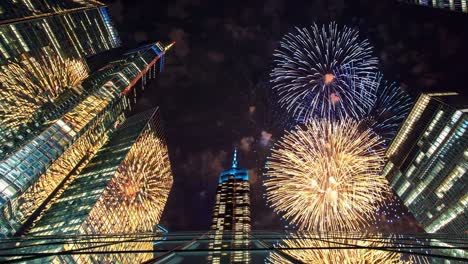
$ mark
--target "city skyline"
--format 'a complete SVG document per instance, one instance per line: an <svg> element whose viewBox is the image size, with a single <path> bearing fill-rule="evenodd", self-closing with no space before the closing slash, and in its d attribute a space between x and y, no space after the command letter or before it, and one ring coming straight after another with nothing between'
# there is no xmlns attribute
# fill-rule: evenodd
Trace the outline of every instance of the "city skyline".
<svg viewBox="0 0 468 264"><path fill-rule="evenodd" d="M0 231L4 246L0 253L9 248L26 259L42 258L62 262L97 262L102 261L162 263L171 259L196 259L218 263L259 261L318 261L313 252L294 252L300 247L329 249L335 244L374 250L362 256L362 250L324 254L324 260L359 258L425 263L432 258L465 259L464 239L459 243L441 233L465 234L466 214L467 125L464 57L468 50L463 48L468 39L464 11L456 9L456 2L431 8L395 1L383 3L319 0L293 5L281 0L243 3L193 2L162 2L119 0L98 1L10 0L0 4ZM60 242L50 248L44 240L35 245L30 237L47 235ZM405 241L420 245L420 251L407 254ZM89 251L95 243L104 250L96 256ZM375 236L375 243L364 243L366 233ZM379 249L391 247L392 254L378 254ZM331 236L327 243L319 243L321 235ZM67 241L67 237L83 237L82 241Z"/></svg>

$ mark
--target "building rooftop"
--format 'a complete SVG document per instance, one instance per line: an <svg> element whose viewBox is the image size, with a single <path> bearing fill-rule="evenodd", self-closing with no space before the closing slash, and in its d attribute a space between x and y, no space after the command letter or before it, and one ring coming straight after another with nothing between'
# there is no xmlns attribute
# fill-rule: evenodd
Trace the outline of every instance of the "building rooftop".
<svg viewBox="0 0 468 264"><path fill-rule="evenodd" d="M219 179L219 183L221 183L229 180L230 176L235 176L233 177L237 180L241 180L248 181L249 179L248 170L244 169L239 169L238 167L237 152L237 147L234 151L232 163L231 168L221 173Z"/></svg>

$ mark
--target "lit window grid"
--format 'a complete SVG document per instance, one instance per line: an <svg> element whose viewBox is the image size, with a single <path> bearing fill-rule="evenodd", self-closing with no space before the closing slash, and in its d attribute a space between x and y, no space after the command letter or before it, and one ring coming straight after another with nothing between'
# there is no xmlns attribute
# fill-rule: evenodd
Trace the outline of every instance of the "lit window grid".
<svg viewBox="0 0 468 264"><path fill-rule="evenodd" d="M423 94L418 98L418 100L405 121L402 126L400 130L388 149L386 154L387 158L393 156L396 152L401 144L405 141L407 137L411 132L414 125L417 122L430 101L430 96Z"/></svg>
<svg viewBox="0 0 468 264"><path fill-rule="evenodd" d="M44 173L47 167L50 166L51 160L58 158L68 145L72 143L75 136L84 132L77 133L72 128L60 119L50 129L45 131L38 137L23 148L30 151L25 153L21 148L18 152L19 158L14 155L9 158L2 164L0 164L0 168L6 169L11 168L10 173L6 174L6 181L9 185L0 190L4 199L11 199L17 196L21 190L25 190L27 186L33 182L32 180ZM99 113L92 106L102 107L101 112L104 108L102 104L95 104L94 102L85 100L82 104L78 105L74 110L64 116L64 120L70 122L86 120L90 122L93 118L95 122ZM42 155L38 153L44 162L32 162L28 160L34 156L34 154L27 154L32 152L30 145L40 147ZM27 159L23 163L29 162L34 165L29 167L17 165L18 169L9 167L8 164L21 160L21 158ZM55 131L60 134L61 130L55 127L58 123L63 125L59 127L72 134L58 135L53 132ZM86 131L86 127L89 123L78 122L75 126L79 129ZM15 179L21 179L23 180L19 182ZM11 177L15 177L12 182ZM74 120L72 117L79 118ZM26 182L22 179L28 179ZM107 91L104 95L109 93ZM24 170L18 170L22 168ZM43 136L48 135L49 137ZM67 135L69 136L64 138Z"/></svg>
<svg viewBox="0 0 468 264"><path fill-rule="evenodd" d="M448 141L446 146L442 147L440 152L436 154L435 158L439 160L438 164L433 168L429 168L425 180L431 184L427 191L424 191L422 197L431 197L432 200L440 200L443 204L448 205L452 204L456 201L456 197L461 193L464 188L466 180L466 174L464 175L465 179L458 177L452 180L460 180L460 184L456 186L458 190L448 191L446 196L445 194L442 200L437 196L437 192L431 191L440 186L444 186L443 183L440 183L440 179L444 179L449 172L447 170L455 164L445 163L445 172L441 172L443 166L440 164L440 159L444 159L448 162L451 157L444 157L444 152L451 152L455 150L450 150L450 142L457 142L457 134L452 134L450 139ZM425 210L421 208L421 203L426 202L425 200L418 195L422 190L417 188L427 188L427 183L422 186L417 186L415 190L413 190L413 195L410 194L407 198L403 197L405 203L413 213L416 213L416 217L424 223L435 222L440 222L442 218L452 220L455 218L446 218L449 209L442 210L432 219L426 219L422 214L421 217L419 211L423 212ZM446 221L444 225L439 226L438 230L448 224ZM431 180L437 175L439 180ZM466 161L462 161L463 166L466 166ZM451 182L451 187L454 187L455 183ZM430 158L434 160L434 156ZM418 201L414 201L415 198ZM464 140L466 146L466 139L465 141Z"/></svg>
<svg viewBox="0 0 468 264"><path fill-rule="evenodd" d="M16 222L24 223L27 219L38 206L43 203L46 198L52 193L63 180L83 158L86 154L95 153L98 148L103 144L106 137L105 131L100 131L104 121L102 117L99 123L97 123L80 137L74 144L63 153L33 185L24 193L18 198L18 200L20 219ZM87 160L88 160L93 156L89 156Z"/></svg>
<svg viewBox="0 0 468 264"><path fill-rule="evenodd" d="M104 146L100 150L75 179L71 182L69 187L60 195L56 201L37 223L31 229L27 235L52 235L58 232L65 234L75 234L79 232L93 207L98 200L109 181L115 174L115 172L138 135L142 126L140 126L129 130L122 130L115 136L111 137L110 141ZM112 115L112 110L108 112ZM144 119L140 122L146 122Z"/></svg>
<svg viewBox="0 0 468 264"><path fill-rule="evenodd" d="M15 25L9 25L10 28L18 40L21 45L22 49L23 47L24 52L26 52L30 51L30 50L28 46L21 35L18 31Z"/></svg>
<svg viewBox="0 0 468 264"><path fill-rule="evenodd" d="M213 209L213 220L211 228L215 233L220 235L215 236L214 243L209 245L209 249L234 248L248 248L249 243L248 236L250 229L250 197L249 195L250 185L248 181L242 180L242 176L238 177L226 174L229 170L227 172L223 172L220 177L224 175L227 176L225 180L219 182L216 195L215 205ZM250 260L250 252L235 251L229 254L218 251L211 251L207 259L209 263L217 263L229 261L235 263L248 263ZM226 242L229 236L222 232L227 231L235 232L232 237L234 241ZM236 170L232 169L232 173L236 174Z"/></svg>
<svg viewBox="0 0 468 264"><path fill-rule="evenodd" d="M439 173L442 169L442 167L439 162L436 166L429 171L427 171L421 172L426 176L423 176L424 180L416 185L413 182L413 188L412 192L408 194L408 197L404 199L404 201L407 206L411 206L415 198L421 194L432 181ZM407 175L408 178L414 178L410 176L412 175Z"/></svg>
<svg viewBox="0 0 468 264"><path fill-rule="evenodd" d="M148 128L133 145L122 164L119 168L115 177L110 182L108 186L91 212L88 218L87 225L93 228L93 232L102 233L124 233L147 232L152 230L152 227L158 223L165 205L172 183L172 177L167 149L164 143L160 140ZM141 200L141 205L136 201L128 203L121 199L134 187L121 186L125 178L131 177L132 174L142 177L145 173L145 186L153 185L153 189L149 194L148 200ZM136 169L141 168L137 171L130 171L129 169ZM148 169L154 172L149 174Z"/></svg>
<svg viewBox="0 0 468 264"><path fill-rule="evenodd" d="M456 182L466 174L466 168L465 168L460 165L458 165L449 175L439 187L437 188L436 193L437 196L442 199L444 197L445 193L447 193L455 183Z"/></svg>
<svg viewBox="0 0 468 264"><path fill-rule="evenodd" d="M468 195L465 195L453 206L444 212L441 216L436 219L426 228L427 232L432 233L434 233L438 231L444 227L456 218L466 213L466 209L468 206ZM466 225L464 228L466 229Z"/></svg>
<svg viewBox="0 0 468 264"><path fill-rule="evenodd" d="M117 35L116 31L108 15L106 8L101 8L100 11L101 11L100 13L105 23L107 30L109 33L113 41L114 47L120 46L120 42Z"/></svg>
<svg viewBox="0 0 468 264"><path fill-rule="evenodd" d="M443 183L440 183L441 171L443 167L439 161L435 167L427 168L425 172L421 171L417 173L418 177L422 177L424 181L418 184L414 182L415 176L411 175L415 168L412 164L402 181L398 181L399 175L391 183L405 203L415 215L417 219L421 221L425 224L430 220L439 223L435 229L433 224L431 230L439 230L450 223L450 221L455 219L455 215L462 217L459 206L455 214L450 214L451 217L445 217L447 209L443 210L443 204L437 207L437 212L436 217L432 214L427 214L428 220L422 220L418 212L422 202L428 199L429 194L431 198L435 195L444 203L450 203L457 196L450 195L447 197L443 196L439 191L434 191L438 186L438 190L446 190L454 186L456 181L461 180L460 184L464 186L462 176L466 177L464 173L449 174L446 170L442 175L448 175ZM426 167L433 159L432 163L437 160L441 160L451 161L452 165L447 166L454 166L448 154L453 154L455 150L451 148L457 144L466 145L466 137L465 130L468 125L465 117L460 121L460 112L458 111L450 119L447 115L447 122L450 122L450 126L454 126L448 139L444 141L444 138L447 137L447 126L440 126L439 131L442 130L437 137L433 137L438 142L438 150L431 155L430 154L424 155L423 149L414 155L420 158L421 154L430 160L422 160L417 158L413 161L416 165L421 164ZM405 192L411 185L413 189L411 193L405 196ZM441 223L440 217L446 219ZM425 149L428 143L423 143ZM466 166L466 161L462 161L464 166ZM463 228L459 231L463 232ZM454 190L454 194L457 192Z"/></svg>
<svg viewBox="0 0 468 264"><path fill-rule="evenodd" d="M444 113L444 111L443 110L439 110L436 115L434 119L433 119L428 127L428 129L424 132L424 136L427 137L432 131L441 118Z"/></svg>
<svg viewBox="0 0 468 264"><path fill-rule="evenodd" d="M444 93L424 93L420 95L416 103L413 107L410 113L400 129L397 135L389 147L386 152L386 156L389 157L393 156L398 150L402 143L407 139L408 135L412 132L414 125L418 122L420 117L425 110L431 100L434 98L435 101L439 101L437 97L454 96L459 94L455 92L446 92Z"/></svg>
<svg viewBox="0 0 468 264"><path fill-rule="evenodd" d="M426 1L420 0L399 0L401 1L409 3L414 4L436 8L445 9L453 11L464 12L464 13L468 12L467 6L468 4L468 0L443 0L445 1L437 0L424 0Z"/></svg>
<svg viewBox="0 0 468 264"><path fill-rule="evenodd" d="M397 189L397 193L400 197L403 196L406 191L409 187L410 186L410 182L409 182L405 179L404 181L403 179L403 184Z"/></svg>
<svg viewBox="0 0 468 264"><path fill-rule="evenodd" d="M49 24L47 20L44 20L42 24L54 48L57 54L60 54L61 49L62 50L60 45L55 35L51 29Z"/></svg>
<svg viewBox="0 0 468 264"><path fill-rule="evenodd" d="M110 26L104 21L99 8L82 11L56 16L50 16L43 18L15 24L14 30L8 24L0 27L0 31L11 32L8 36L8 40L6 52L10 53L10 56L16 57L27 49L32 51L43 46L53 46L58 53L74 57L80 57L97 53L119 46L119 42L116 36L107 31ZM90 18L97 22L87 26L83 27L82 21ZM40 27L33 27L29 25L40 25ZM17 42L17 46L11 45ZM106 31L101 29L106 27ZM83 35L88 36L83 39ZM80 38L76 38L77 34ZM77 28L76 24L80 25Z"/></svg>
<svg viewBox="0 0 468 264"><path fill-rule="evenodd" d="M84 109L89 110L86 106L88 106L92 105L97 106L88 100L88 102L87 103L86 100L79 105L67 115L64 116L64 120L65 119L69 121L73 121L75 117L85 117L89 119L90 118L94 116L90 114L89 113L90 112L86 112L88 113L87 115L83 115L83 114L80 110ZM105 95L114 97L118 96L118 93L124 89L125 85L125 84L117 86L112 83L112 81L111 81L102 86L103 87L96 94L101 96ZM18 193L18 189L12 191L16 191L13 193L11 193L12 189L11 190L12 185L11 185L4 187L3 193L8 193L9 197L17 194ZM46 166L50 165L50 161L46 161L46 164L42 164L44 167L39 171L35 173L32 173L28 171L28 176L34 175L38 176L39 175L45 171L45 167ZM46 153L50 153L49 152L55 153L55 158L59 156L64 149L63 148L63 147L58 151L53 152L52 149L48 149L44 152ZM16 170L12 170L10 175L16 175L15 179L16 178L19 178L20 172L21 171ZM78 124L76 124L76 127L81 128L83 128L85 124L82 122L78 122ZM121 81L123 77L119 76L118 75L117 80L117 81ZM64 144L70 143L72 142L67 142L67 140L62 140ZM47 130L43 133L45 134L49 134L51 132ZM46 154L46 160L50 159L49 155ZM53 140L49 142L54 145L55 145ZM142 55L145 55L149 53L147 52ZM58 121L62 122L61 120ZM153 56L155 56L154 53ZM47 141L42 141L45 142ZM14 156L13 159L15 158ZM25 185L20 185L23 186Z"/></svg>
<svg viewBox="0 0 468 264"><path fill-rule="evenodd" d="M17 185L21 190L25 184L15 184L21 175L27 175L27 178L33 177L43 173L47 162L43 167L35 168L32 171L25 169L29 166L21 166L21 164L16 164L19 166L7 166L18 163L14 161L23 160L32 155L32 151L39 146L47 148L41 156L49 157L52 152L56 154L49 158L56 159L73 140L75 135L83 133L81 131L91 120L96 118L108 105L112 99L108 97L109 92L103 92L96 95L92 95L87 98L80 104L67 114L61 119L44 131L41 135L1 163L0 164L0 170L4 170L5 177L11 181L13 185ZM11 193L6 197L13 197L17 192ZM51 146L44 145L45 141ZM10 169L8 174L8 167ZM51 150L56 149L56 151Z"/></svg>
<svg viewBox="0 0 468 264"><path fill-rule="evenodd" d="M0 171L2 171L3 179L10 184L8 187L0 191L3 198L10 199L16 196L20 191L25 189L26 185L45 171L51 160L55 160L64 150L73 139L77 133L61 120L58 120L45 131L32 141L0 163Z"/></svg>

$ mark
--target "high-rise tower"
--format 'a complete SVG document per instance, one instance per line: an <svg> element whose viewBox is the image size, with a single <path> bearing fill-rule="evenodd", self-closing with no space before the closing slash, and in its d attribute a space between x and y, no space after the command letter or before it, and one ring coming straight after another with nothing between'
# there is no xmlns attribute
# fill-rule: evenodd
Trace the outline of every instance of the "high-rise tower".
<svg viewBox="0 0 468 264"><path fill-rule="evenodd" d="M5 133L0 135L4 143L2 157L0 161L0 223L1 233L10 235L29 227L34 219L40 215L48 206L59 189L63 187L64 182L81 168L105 142L109 133L125 119L124 113L128 110L133 101L133 96L136 84L143 84L155 75L160 64L155 62L160 61L169 46L164 47L159 43L154 43L126 53L118 60L110 63L100 71L94 74L81 85L68 90L56 99L40 107L34 114L41 113L21 127L16 133ZM21 89L21 85L10 89Z"/></svg>
<svg viewBox="0 0 468 264"><path fill-rule="evenodd" d="M229 254L222 251L223 248L240 249L248 247L248 239L250 228L250 187L248 170L239 168L237 158L237 148L234 152L231 168L221 173L219 179L213 212L213 217L211 229L214 236L213 244L210 244L210 248L215 249L208 259L214 263L247 263L250 258L247 250L234 251ZM222 241L224 237L227 241Z"/></svg>
<svg viewBox="0 0 468 264"><path fill-rule="evenodd" d="M466 102L463 97L455 93L425 93L420 95L416 103L386 152L388 160L383 172L392 187L421 225L429 233L437 232L462 234L467 232L468 198L466 191L468 164L468 110Z"/></svg>
<svg viewBox="0 0 468 264"><path fill-rule="evenodd" d="M457 11L467 13L468 11L468 0L399 0L400 2L404 2L408 3L437 8L445 9L453 11Z"/></svg>
<svg viewBox="0 0 468 264"><path fill-rule="evenodd" d="M4 236L21 235L32 227L50 207L67 187L71 179L79 173L108 139L109 135L125 120L125 114L129 112L136 99L136 90L161 71L164 55L171 45L165 46L158 42L149 44L127 52L97 71L90 72L84 57L116 47L120 44L103 4L93 0L43 0L39 1L25 0L0 0L0 234Z"/></svg>
<svg viewBox="0 0 468 264"><path fill-rule="evenodd" d="M74 57L78 58L94 54L120 46L120 41L107 13L106 6L98 1L90 0L75 1L71 0L16 0L5 0L0 2L0 65L6 64L7 60L14 60L22 56L26 59L31 54L44 51L53 52L64 58Z"/></svg>
<svg viewBox="0 0 468 264"><path fill-rule="evenodd" d="M159 111L152 109L129 118L113 132L108 141L73 180L40 219L25 233L29 236L78 235L91 235L152 233L159 222L173 181L166 142L162 127ZM59 256L51 258L47 261L58 260L62 263L75 263L79 260L89 263L115 262L120 263L139 263L152 257L151 253L144 254L106 254L82 256ZM151 250L153 246L151 242L134 244L120 242L104 249L109 251L142 250ZM41 252L55 252L63 246L51 245L44 245ZM70 250L79 250L80 246L65 246ZM86 244L81 246L85 248L91 246Z"/></svg>

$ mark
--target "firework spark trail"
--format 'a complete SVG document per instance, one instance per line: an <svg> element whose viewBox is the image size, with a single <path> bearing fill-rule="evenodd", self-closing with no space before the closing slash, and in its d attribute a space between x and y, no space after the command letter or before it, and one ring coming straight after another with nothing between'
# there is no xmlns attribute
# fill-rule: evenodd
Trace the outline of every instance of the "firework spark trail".
<svg viewBox="0 0 468 264"><path fill-rule="evenodd" d="M281 105L297 119L309 120L314 117L324 118L335 117L339 118L352 117L357 118L363 115L368 108L373 104L375 91L366 89L372 89L372 87L360 86L360 90L353 90L349 82L363 82L369 75L373 75L377 69L378 60L372 54L372 48L367 40L360 40L358 31L347 27L339 28L334 22L321 28L314 24L309 28L298 28L293 32L286 34L280 43L280 47L274 52L275 66L270 74L272 83L280 98ZM352 72L348 72L351 67Z"/></svg>
<svg viewBox="0 0 468 264"><path fill-rule="evenodd" d="M383 139L385 144L388 144L394 137L400 125L407 116L413 104L411 97L400 86L395 83L389 82L383 79L382 75L378 74L374 78L373 82L377 84L376 99L373 105L362 119L364 123Z"/></svg>
<svg viewBox="0 0 468 264"><path fill-rule="evenodd" d="M341 236L333 237L315 237L308 234L302 236L300 233L284 240L278 246L279 251L292 257L304 263L318 263L333 264L337 263L350 264L382 263L395 264L429 263L427 259L422 257L417 257L411 256L405 260L403 260L401 253L375 249L368 249L369 247L378 248L393 247L394 243L391 239L381 238L376 238L368 239L364 235L345 238ZM274 251L268 258L268 263L292 263Z"/></svg>
<svg viewBox="0 0 468 264"><path fill-rule="evenodd" d="M120 166L114 178L113 178L88 218L88 226L92 227L94 233L126 233L149 232L159 221L172 185L172 176L166 145L152 133L148 131L143 133L127 155L124 161Z"/></svg>
<svg viewBox="0 0 468 264"><path fill-rule="evenodd" d="M29 120L34 112L45 103L56 98L67 89L77 86L88 76L87 67L81 60L71 59L62 60L58 55L49 54L30 58L19 62L11 62L4 67L0 72L0 81L2 85L0 88L0 106L1 126L13 128L20 126Z"/></svg>
<svg viewBox="0 0 468 264"><path fill-rule="evenodd" d="M377 136L369 129L362 131L357 122L350 120L331 122L323 120L313 120L306 124L304 128L298 126L295 131L289 132L275 144L266 166L267 170L264 183L267 190L267 200L277 212L301 229L322 231L339 230L355 230L360 227L369 225L374 213L389 191L388 185L384 177L379 176L383 160L383 152L375 147L382 143Z"/></svg>

